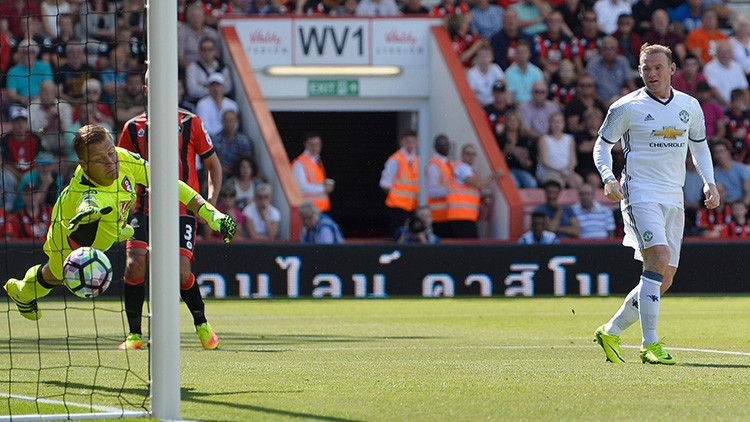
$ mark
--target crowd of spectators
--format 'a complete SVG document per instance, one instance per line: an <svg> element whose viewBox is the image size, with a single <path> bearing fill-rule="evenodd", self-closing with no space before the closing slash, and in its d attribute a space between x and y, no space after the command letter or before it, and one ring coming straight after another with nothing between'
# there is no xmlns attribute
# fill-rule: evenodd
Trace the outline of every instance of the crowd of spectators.
<svg viewBox="0 0 750 422"><path fill-rule="evenodd" d="M748 74L750 70L750 17L731 13L720 0L498 0L449 0L423 5L421 0L179 0L178 50L180 74L180 106L200 116L213 139L226 177L233 177L222 197L245 216L243 237L277 237L272 205L264 206L267 188L258 171L251 140L241 132L230 72L221 55L217 22L223 16L284 14L312 16L327 15L375 16L426 15L443 18L455 50L508 163L515 183L522 188L542 187L553 181L563 188L602 187L591 159L591 150L606 109L611 102L642 85L637 70L639 49L642 42L666 44L673 50L678 69L673 86L697 97L705 113L709 139L714 148L726 147L733 166L716 163L742 182L718 180L735 195L727 204L728 208L738 201L750 206L750 172L745 168L750 161L750 123ZM60 189L47 179L23 183L24 176L48 164L63 186L75 165L70 142L76 129L88 123L103 124L117 134L127 120L144 112L145 9L144 0L7 0L0 2L0 82L4 88L0 108L4 130L0 144L3 160L1 203L5 222L21 211L42 215L44 210L23 207L24 189ZM737 233L745 231L709 229L698 201L695 208L689 206L695 233ZM621 150L614 150L617 172L625 163ZM52 190L39 197L53 198Z"/></svg>

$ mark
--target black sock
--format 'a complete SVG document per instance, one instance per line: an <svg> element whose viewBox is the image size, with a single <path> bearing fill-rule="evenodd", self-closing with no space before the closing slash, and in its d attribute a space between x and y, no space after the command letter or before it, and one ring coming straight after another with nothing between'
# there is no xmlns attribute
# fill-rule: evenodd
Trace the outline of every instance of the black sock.
<svg viewBox="0 0 750 422"><path fill-rule="evenodd" d="M204 312L205 306L200 291L198 283L194 282L188 290L180 290L180 292L182 299L185 303L193 316L194 324L196 326L207 322Z"/></svg>
<svg viewBox="0 0 750 422"><path fill-rule="evenodd" d="M142 318L142 312L145 295L145 288L143 284L139 284L135 285L125 284L124 289L125 306L130 332L136 334L142 334L141 322Z"/></svg>

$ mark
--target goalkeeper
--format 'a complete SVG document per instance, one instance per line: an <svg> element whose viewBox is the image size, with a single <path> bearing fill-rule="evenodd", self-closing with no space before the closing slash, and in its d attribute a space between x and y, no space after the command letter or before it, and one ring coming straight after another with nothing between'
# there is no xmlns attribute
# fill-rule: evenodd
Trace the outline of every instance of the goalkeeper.
<svg viewBox="0 0 750 422"><path fill-rule="evenodd" d="M149 163L137 155L115 146L111 135L103 126L87 125L78 130L74 138L73 145L79 164L70 183L59 196L53 208L52 220L44 247L49 262L31 267L21 280L11 278L3 287L16 304L22 316L31 320L39 320L42 315L36 300L45 296L56 286L62 284L63 262L74 249L87 245L106 252L115 242L127 240L133 235L134 229L126 223L128 212L136 200L135 184L148 185L149 177ZM236 223L229 217L218 211L201 196L183 182L179 182L179 198L182 203L205 219L211 228L222 233L226 242L231 240L236 230Z"/></svg>

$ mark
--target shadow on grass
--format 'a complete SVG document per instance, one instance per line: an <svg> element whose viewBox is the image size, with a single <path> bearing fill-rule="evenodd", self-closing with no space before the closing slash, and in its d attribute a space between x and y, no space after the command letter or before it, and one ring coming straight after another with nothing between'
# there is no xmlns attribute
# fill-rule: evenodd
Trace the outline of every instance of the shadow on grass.
<svg viewBox="0 0 750 422"><path fill-rule="evenodd" d="M304 420L312 420L338 422L360 422L359 420L328 416L263 407L233 402L228 402L212 400L206 397L219 396L228 396L240 394L256 394L260 393L267 394L301 393L301 390L278 391L255 391L251 390L247 391L212 393L199 392L189 388L182 388L182 400L200 404L205 404L215 406L225 406L243 410L252 411L274 415L301 418Z"/></svg>
<svg viewBox="0 0 750 422"><path fill-rule="evenodd" d="M750 368L750 365L742 364L718 364L696 363L682 363L678 365L684 366L697 367L717 368L722 369L746 369Z"/></svg>

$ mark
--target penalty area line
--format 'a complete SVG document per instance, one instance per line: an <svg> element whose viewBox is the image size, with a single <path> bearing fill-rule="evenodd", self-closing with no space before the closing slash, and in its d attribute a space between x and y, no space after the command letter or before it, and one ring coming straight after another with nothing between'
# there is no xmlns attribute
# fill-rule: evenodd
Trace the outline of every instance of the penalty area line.
<svg viewBox="0 0 750 422"><path fill-rule="evenodd" d="M0 393L1 397L54 405L59 405L82 408L107 413L96 413L66 414L64 419L75 420L102 418L143 417L149 416L149 412L145 411L128 411L114 407L73 402L48 399L5 393ZM46 415L37 414L33 415L0 416L0 422L7 421L23 421L52 420L59 419L59 415Z"/></svg>

